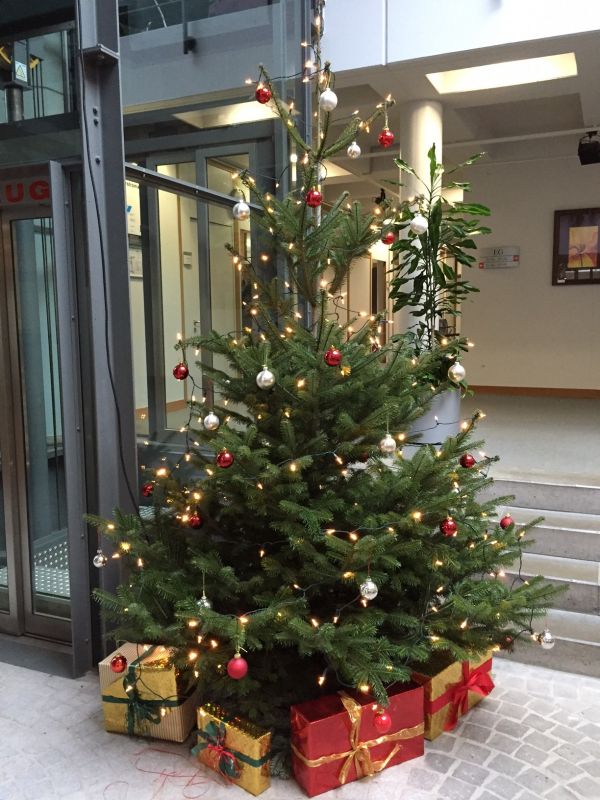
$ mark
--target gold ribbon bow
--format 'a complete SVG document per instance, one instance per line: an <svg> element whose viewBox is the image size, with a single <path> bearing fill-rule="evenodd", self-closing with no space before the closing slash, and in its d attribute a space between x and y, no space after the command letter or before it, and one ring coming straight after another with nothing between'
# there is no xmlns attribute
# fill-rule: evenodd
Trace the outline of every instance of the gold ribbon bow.
<svg viewBox="0 0 600 800"><path fill-rule="evenodd" d="M346 781L351 767L354 762L357 778L370 777L386 768L402 746L399 742L423 734L424 728L423 723L390 734L386 734L365 742L360 742L360 727L363 707L356 701L344 692L340 692L340 697L351 722L351 728L349 736L350 744L350 749L344 752L327 755L314 759L307 759L292 743L292 749L297 758L310 768L317 767L338 760L345 759L339 774L339 782L343 785ZM383 743L395 744L386 758L377 761L373 760L370 752L371 748Z"/></svg>

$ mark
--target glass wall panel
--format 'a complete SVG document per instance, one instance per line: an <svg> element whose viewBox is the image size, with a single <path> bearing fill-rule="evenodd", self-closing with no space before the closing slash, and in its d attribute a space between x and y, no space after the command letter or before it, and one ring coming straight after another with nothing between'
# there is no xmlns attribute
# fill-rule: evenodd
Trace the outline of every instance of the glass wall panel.
<svg viewBox="0 0 600 800"><path fill-rule="evenodd" d="M10 610L8 592L8 567L6 543L6 534L4 510L4 496L2 476L2 459L0 453L0 611L7 612Z"/></svg>
<svg viewBox="0 0 600 800"><path fill-rule="evenodd" d="M230 245L245 258L251 258L250 220L240 221L234 219L230 209L221 206L211 205L209 209L209 247L212 327L219 332L242 331L243 299L242 273L232 264L232 257L225 245ZM248 169L250 159L246 153L239 155L207 159L207 188L248 201L248 193L238 177L241 170ZM218 356L214 358L214 365L221 369L227 369L227 362L224 357Z"/></svg>
<svg viewBox="0 0 600 800"><path fill-rule="evenodd" d="M32 604L34 612L68 618L70 613L70 592L68 562L66 496L62 423L62 403L59 370L55 265L51 218L35 218L14 220L10 223L13 252L18 315L20 374L22 385L26 465L27 516L29 543Z"/></svg>
<svg viewBox="0 0 600 800"><path fill-rule="evenodd" d="M145 329L144 284L145 262L142 240L140 190L138 182L126 180L126 204L128 239L128 259L132 345L136 434L145 436L149 436L148 374Z"/></svg>
<svg viewBox="0 0 600 800"><path fill-rule="evenodd" d="M81 139L74 98L74 57L73 30L69 28L29 38L0 44L0 164L31 163L77 155L81 150Z"/></svg>
<svg viewBox="0 0 600 800"><path fill-rule="evenodd" d="M158 28L182 24L183 1L186 6L185 12L188 21L210 18L252 9L270 6L276 4L279 0L130 0L119 3L120 30L122 36L129 35Z"/></svg>
<svg viewBox="0 0 600 800"><path fill-rule="evenodd" d="M200 268L198 252L198 203L193 199L170 192L158 190L160 270L161 274L164 347L165 403L166 429L177 430L186 423L189 415L187 402L191 399L189 381L176 381L171 371L181 356L173 349L179 337L186 338L200 332L201 319L200 304ZM158 166L157 172L192 183L196 182L196 166L194 162Z"/></svg>

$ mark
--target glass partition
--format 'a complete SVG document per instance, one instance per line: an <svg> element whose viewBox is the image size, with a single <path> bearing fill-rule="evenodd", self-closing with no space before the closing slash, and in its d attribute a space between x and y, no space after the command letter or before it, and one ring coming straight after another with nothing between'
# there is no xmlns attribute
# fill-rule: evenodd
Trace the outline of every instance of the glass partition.
<svg viewBox="0 0 600 800"><path fill-rule="evenodd" d="M230 206L199 200L185 193L155 187L129 180L127 184L127 209L129 244L130 297L137 434L152 445L179 447L183 443L182 428L188 423L193 389L191 380L179 381L173 377L173 368L182 358L181 352L174 349L178 339L207 333L213 328L221 332L239 332L244 324L244 304L250 291L227 248L232 246L249 259L251 255L251 220L234 220ZM236 199L246 196L239 177L240 171L249 167L248 152L231 156L208 158L202 167L207 177L207 188ZM156 173L170 179L196 184L198 161L192 159L156 165ZM186 357L200 397L211 388L197 365L201 356L191 349ZM218 357L212 362L219 368L226 368L226 362Z"/></svg>
<svg viewBox="0 0 600 800"><path fill-rule="evenodd" d="M121 37L158 28L182 24L184 16L189 21L211 18L233 13L269 6L276 4L279 0L129 0L119 3L119 16Z"/></svg>
<svg viewBox="0 0 600 800"><path fill-rule="evenodd" d="M70 591L68 561L66 496L62 420L62 402L59 371L56 283L52 223L50 218L29 218L10 221L18 313L19 351L22 385L27 487L27 511L33 612L68 618L70 614Z"/></svg>
<svg viewBox="0 0 600 800"><path fill-rule="evenodd" d="M200 266L198 248L198 202L189 197L158 190L159 255L162 296L162 318L165 373L165 406L166 428L170 430L179 430L181 426L186 424L189 414L188 403L191 398L189 382L175 380L171 371L181 356L173 348L179 338L185 339L201 331L200 276ZM196 183L196 166L194 162L158 166L157 172L192 183Z"/></svg>
<svg viewBox="0 0 600 800"><path fill-rule="evenodd" d="M81 138L78 118L75 112L74 62L74 32L72 24L63 29L13 41L0 41L0 164L31 163L63 158L81 154Z"/></svg>

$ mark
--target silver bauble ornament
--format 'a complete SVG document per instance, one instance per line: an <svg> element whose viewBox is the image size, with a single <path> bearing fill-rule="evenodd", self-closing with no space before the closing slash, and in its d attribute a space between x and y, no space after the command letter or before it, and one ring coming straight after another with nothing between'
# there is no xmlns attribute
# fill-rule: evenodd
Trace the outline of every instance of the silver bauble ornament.
<svg viewBox="0 0 600 800"><path fill-rule="evenodd" d="M380 442L379 446L382 453L387 454L391 454L395 452L396 448L396 442L392 436L388 432Z"/></svg>
<svg viewBox="0 0 600 800"><path fill-rule="evenodd" d="M204 417L203 422L204 428L209 431L217 430L220 424L220 420L218 416L212 411Z"/></svg>
<svg viewBox="0 0 600 800"><path fill-rule="evenodd" d="M262 370L258 374L256 377L256 382L259 388L266 390L271 388L275 383L275 376L265 365Z"/></svg>
<svg viewBox="0 0 600 800"><path fill-rule="evenodd" d="M465 379L466 373L465 369L460 362L456 362L448 369L448 378L453 382L458 384Z"/></svg>
<svg viewBox="0 0 600 800"><path fill-rule="evenodd" d="M349 158L354 159L358 159L362 152L360 147L356 141L354 141L347 147L347 154Z"/></svg>
<svg viewBox="0 0 600 800"><path fill-rule="evenodd" d="M412 219L409 224L410 230L417 235L422 235L427 231L428 227L428 220L422 215L418 213Z"/></svg>
<svg viewBox="0 0 600 800"><path fill-rule="evenodd" d="M368 600L373 600L377 596L378 592L378 588L376 584L370 576L360 585L360 593L362 597Z"/></svg>
<svg viewBox="0 0 600 800"><path fill-rule="evenodd" d="M246 202L242 200L234 205L232 211L233 216L235 220L243 221L249 219L250 215L250 207Z"/></svg>
<svg viewBox="0 0 600 800"><path fill-rule="evenodd" d="M99 569L104 567L108 562L108 558L101 549L98 549L97 552L93 558L93 565Z"/></svg>
<svg viewBox="0 0 600 800"><path fill-rule="evenodd" d="M319 105L322 110L326 112L330 112L334 110L338 104L338 100L337 96L334 91L327 87L321 94L319 98Z"/></svg>
<svg viewBox="0 0 600 800"><path fill-rule="evenodd" d="M205 609L212 610L212 603L209 599L204 592L201 597L196 604L199 610Z"/></svg>
<svg viewBox="0 0 600 800"><path fill-rule="evenodd" d="M550 650L554 647L555 643L555 639L548 628L545 628L542 633L538 634L537 639L538 642L544 650Z"/></svg>

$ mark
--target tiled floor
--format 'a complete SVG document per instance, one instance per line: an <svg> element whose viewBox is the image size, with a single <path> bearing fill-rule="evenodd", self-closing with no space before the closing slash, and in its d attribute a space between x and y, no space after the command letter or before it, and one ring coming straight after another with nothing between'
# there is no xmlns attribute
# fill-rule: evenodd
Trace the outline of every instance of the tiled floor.
<svg viewBox="0 0 600 800"><path fill-rule="evenodd" d="M325 800L500 800L573 800L577 798L600 800L600 680L497 659L494 674L497 687L454 732L426 745L425 757L388 770L379 775L320 796ZM197 766L186 746L140 740L103 732L96 675L74 681L0 663L0 800L241 800L250 796L238 788L224 785L217 777ZM261 797L265 800L291 800L305 796L292 781L276 781ZM551 663L551 654L540 653L540 659Z"/></svg>

